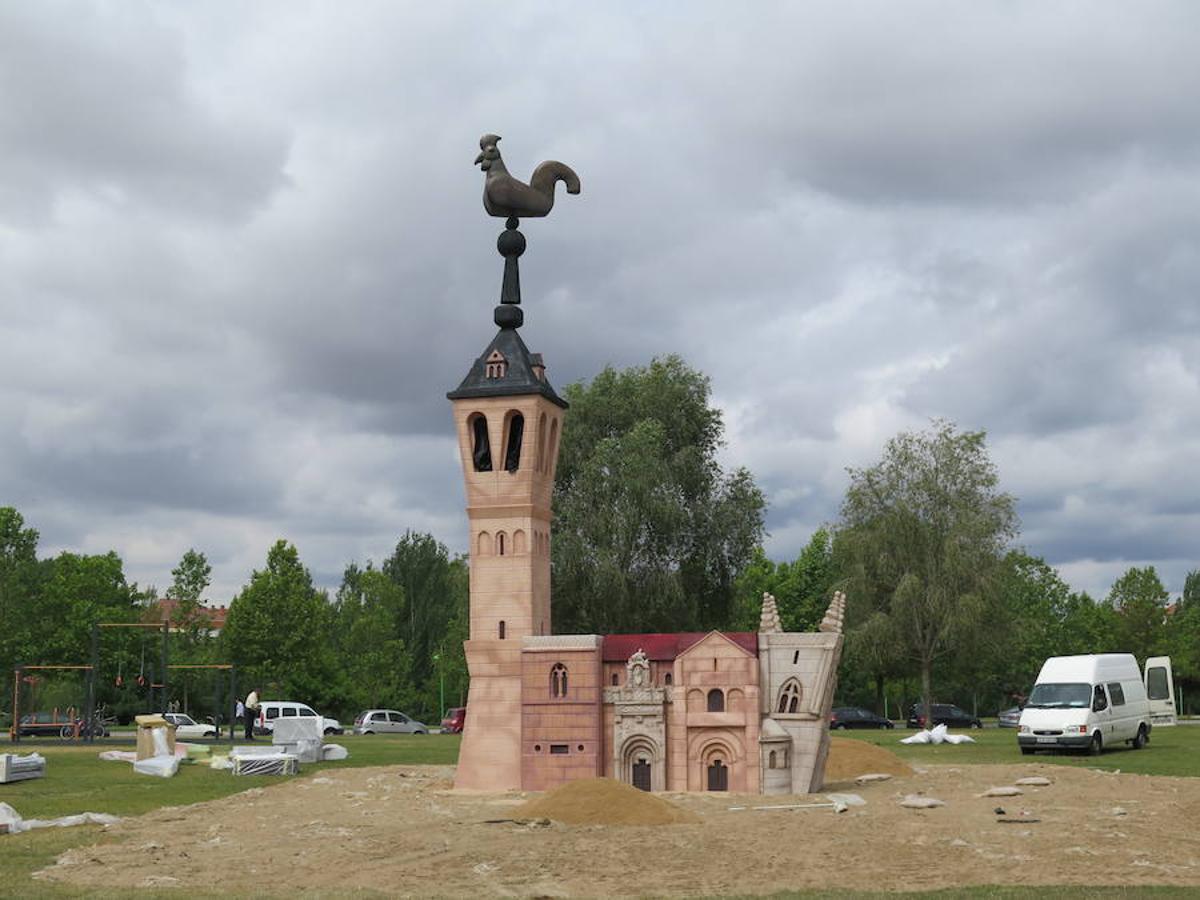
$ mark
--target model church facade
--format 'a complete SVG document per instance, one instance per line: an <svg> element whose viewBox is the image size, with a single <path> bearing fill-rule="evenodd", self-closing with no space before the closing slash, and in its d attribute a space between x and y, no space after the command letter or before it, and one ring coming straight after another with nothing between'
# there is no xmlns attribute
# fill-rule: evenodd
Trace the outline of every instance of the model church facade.
<svg viewBox="0 0 1200 900"><path fill-rule="evenodd" d="M755 793L806 793L820 789L828 743L828 720L842 644L843 597L836 594L817 633L784 633L773 598L765 595L758 632L601 635L553 634L550 572L551 502L557 458L567 407L548 381L541 356L530 352L518 332L523 319L518 308L500 306L495 317L500 330L450 397L452 401L466 489L470 536L470 624L466 652L471 684L455 787L490 790L547 790L572 779L608 776L647 790L688 791L721 790Z"/></svg>

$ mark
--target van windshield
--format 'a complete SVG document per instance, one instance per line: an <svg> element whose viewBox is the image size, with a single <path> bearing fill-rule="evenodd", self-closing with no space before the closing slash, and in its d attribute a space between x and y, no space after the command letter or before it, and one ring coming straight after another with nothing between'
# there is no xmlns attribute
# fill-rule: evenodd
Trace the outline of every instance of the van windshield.
<svg viewBox="0 0 1200 900"><path fill-rule="evenodd" d="M1036 708L1085 708L1089 706L1092 698L1092 686L1084 683L1040 683L1034 686L1026 706Z"/></svg>

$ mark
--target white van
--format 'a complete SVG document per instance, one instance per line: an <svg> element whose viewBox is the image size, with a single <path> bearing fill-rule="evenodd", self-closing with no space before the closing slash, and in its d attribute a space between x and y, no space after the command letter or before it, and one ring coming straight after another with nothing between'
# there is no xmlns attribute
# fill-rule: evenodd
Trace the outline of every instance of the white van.
<svg viewBox="0 0 1200 900"><path fill-rule="evenodd" d="M1140 670L1133 654L1101 654L1049 658L1043 665L1019 721L1018 744L1024 755L1039 749L1077 748L1098 755L1104 747L1124 742L1140 750L1149 739L1151 729L1150 708Z"/></svg>
<svg viewBox="0 0 1200 900"><path fill-rule="evenodd" d="M1151 723L1156 726L1173 726L1177 724L1175 698L1173 687L1173 676L1170 656L1147 658L1145 669L1145 684L1150 707Z"/></svg>
<svg viewBox="0 0 1200 900"><path fill-rule="evenodd" d="M255 732L261 734L273 733L276 718L309 717L314 717L322 719L322 730L324 734L343 734L343 728L337 720L319 716L312 708L302 703L287 701L269 700L271 701L261 701L257 718L255 724Z"/></svg>

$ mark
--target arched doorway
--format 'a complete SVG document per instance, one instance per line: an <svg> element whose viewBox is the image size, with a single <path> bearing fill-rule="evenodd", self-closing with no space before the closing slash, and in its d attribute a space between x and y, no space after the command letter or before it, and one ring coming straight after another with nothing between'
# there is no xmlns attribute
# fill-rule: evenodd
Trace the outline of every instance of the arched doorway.
<svg viewBox="0 0 1200 900"><path fill-rule="evenodd" d="M711 791L728 791L728 766L719 758L714 758L707 768L707 777L706 790Z"/></svg>
<svg viewBox="0 0 1200 900"><path fill-rule="evenodd" d="M639 755L634 762L632 768L632 783L634 787L647 792L651 791L651 766L648 760L643 756Z"/></svg>

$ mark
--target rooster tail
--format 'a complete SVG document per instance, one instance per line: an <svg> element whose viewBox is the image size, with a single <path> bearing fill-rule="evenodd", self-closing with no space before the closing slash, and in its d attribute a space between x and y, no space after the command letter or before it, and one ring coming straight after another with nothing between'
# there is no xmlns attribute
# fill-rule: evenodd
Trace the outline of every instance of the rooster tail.
<svg viewBox="0 0 1200 900"><path fill-rule="evenodd" d="M558 161L545 161L535 169L530 180L530 186L540 193L548 197L552 205L555 185L559 180L565 184L567 193L572 194L579 194L581 187L580 181L576 173L568 166Z"/></svg>

